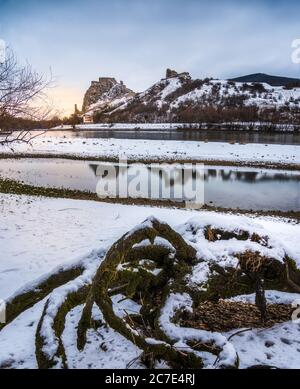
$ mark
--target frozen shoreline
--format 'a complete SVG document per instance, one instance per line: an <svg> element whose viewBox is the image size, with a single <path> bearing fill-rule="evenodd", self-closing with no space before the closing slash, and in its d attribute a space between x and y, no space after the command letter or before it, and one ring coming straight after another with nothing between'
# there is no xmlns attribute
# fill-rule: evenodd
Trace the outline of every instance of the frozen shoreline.
<svg viewBox="0 0 300 389"><path fill-rule="evenodd" d="M109 160L115 160L120 157L129 159L127 161L163 161L170 162L174 161L213 162L219 163L226 162L236 164L253 164L259 166L271 165L296 167L300 166L300 145L254 144L233 144L217 142L176 141L129 139L107 139L91 138L89 139L77 138L72 139L60 137L43 137L36 138L29 144L19 143L14 145L12 150L6 146L0 146L0 156L24 156L28 155L33 156L62 156L78 158L90 158Z"/></svg>
<svg viewBox="0 0 300 389"><path fill-rule="evenodd" d="M79 124L75 126L76 130L156 130L197 129L215 128L227 130L229 126L232 130L250 131L260 131L263 129L272 129L272 131L287 132L292 132L300 128L291 124L275 124L267 122L239 122L229 123L223 122L225 123L105 123L83 124ZM73 126L69 125L55 126L52 130L74 130Z"/></svg>

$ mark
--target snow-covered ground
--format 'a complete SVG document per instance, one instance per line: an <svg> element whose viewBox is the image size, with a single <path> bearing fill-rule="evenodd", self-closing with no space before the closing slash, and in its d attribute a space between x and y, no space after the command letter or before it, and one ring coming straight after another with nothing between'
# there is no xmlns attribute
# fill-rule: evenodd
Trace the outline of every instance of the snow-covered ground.
<svg viewBox="0 0 300 389"><path fill-rule="evenodd" d="M273 164L281 164L300 165L300 145L250 144L239 144L187 141L179 141L115 139L85 139L81 138L67 139L60 137L38 137L33 140L31 144L14 144L13 151L8 147L0 144L0 156L4 153L10 153L14 155L25 153L29 154L40 155L46 154L76 156L91 158L117 158L120 156L125 157L129 160L156 160L173 161L178 160L211 161L224 161L242 163Z"/></svg>
<svg viewBox="0 0 300 389"><path fill-rule="evenodd" d="M16 196L0 194L0 299L6 298L26 283L33 280L61 264L75 260L89 254L92 250L107 247L128 230L153 213L167 221L173 221L178 224L192 215L188 212L174 210L170 215L170 210L107 204L85 201L72 201L60 199L50 199L22 196Z"/></svg>
<svg viewBox="0 0 300 389"><path fill-rule="evenodd" d="M48 272L59 265L72 262L89 254L94 250L108 247L123 234L151 215L165 221L174 227L181 225L178 230L185 234L192 241L195 237L187 233L183 224L189 219L199 231L197 243L203 255L208 259L217 258L221 261L232 261L232 253L247 249L258 249L278 259L282 257L284 251L298 262L300 267L300 246L298 242L300 234L300 224L286 223L281 219L276 219L268 217L252 218L244 216L222 214L211 212L124 205L78 200L56 199L0 194L0 298L4 299L8 297L25 284ZM269 235L272 249L265 248L253 242L251 244L235 240L207 243L201 231L206 225L212 225L216 227L231 230L245 229L251 233L256 232L262 236ZM194 282L197 276L195 267Z"/></svg>
<svg viewBox="0 0 300 389"><path fill-rule="evenodd" d="M264 254L280 260L287 254L300 265L300 224L288 223L283 219L267 217L252 218L245 216L222 214L215 212L167 209L110 204L78 200L54 199L0 194L0 298L6 299L24 285L49 272L59 265L75 262L80 258L88 257L94 250L106 249L123 234L151 215L167 222L191 242L203 258L207 261L217 262L221 266L236 264L234 254L248 250L256 250ZM127 363L136 358L140 352L134 345L110 329L89 331L87 347L82 353L75 352L76 328L82 307L78 306L68 314L63 339L66 349L69 366L73 368L80 367L105 368L109 367L126 368ZM265 362L283 367L300 367L300 357L298 341L300 328L298 324L289 322L264 330L254 330L233 338L232 344L239 353L242 367ZM37 368L34 352L34 336L44 303L41 302L21 315L0 332L0 365L18 368ZM244 230L270 238L266 247L252 241L229 240L210 242L205 239L203 231L207 225L232 231ZM267 297L272 302L281 303L289 303L299 298L300 295L276 292L268 292ZM207 278L207 268L196 265L193 270L191 282L200 286ZM220 335L218 339L225 344L231 333ZM106 350L102 358L97 358L97 354L104 343ZM241 301L252 301L254 296L240 296ZM128 307L120 306L115 309L120 312ZM142 367L137 360L131 367ZM128 309L139 310L136 304ZM162 322L163 326L169 321L167 317ZM96 310L94 314L97 318L101 313ZM228 343L229 351L233 346Z"/></svg>
<svg viewBox="0 0 300 389"><path fill-rule="evenodd" d="M262 217L258 219L254 219L244 216L229 215L200 211L183 210L114 204L86 201L19 196L0 194L0 201L0 298L5 299L26 283L48 272L59 265L74 261L88 254L95 249L107 248L127 231L151 215L167 222L174 226L181 224L194 217L198 228L211 224L219 227L231 229L244 229L264 235L269 234L273 237L274 245L272 251L272 255L279 258L284 250L298 261L300 267L300 247L298 243L300 231L300 226L286 223L280 220ZM224 255L228 257L236 250L244 248L243 242L235 241L216 242L208 248L205 239L201 236L202 250L209 258L216 256L220 258Z"/></svg>

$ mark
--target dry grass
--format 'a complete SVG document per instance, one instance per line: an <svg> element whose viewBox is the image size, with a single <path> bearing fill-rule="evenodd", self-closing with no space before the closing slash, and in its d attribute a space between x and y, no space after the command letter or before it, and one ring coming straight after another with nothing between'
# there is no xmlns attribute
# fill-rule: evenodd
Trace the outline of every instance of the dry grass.
<svg viewBox="0 0 300 389"><path fill-rule="evenodd" d="M271 327L276 324L291 320L291 315L293 310L290 305L278 304L267 305L267 321L262 325L260 312L254 304L239 302L233 302L222 300L216 303L207 301L200 304L192 313L184 312L177 316L177 321L181 326L219 332L228 331L233 329L250 327L252 328Z"/></svg>

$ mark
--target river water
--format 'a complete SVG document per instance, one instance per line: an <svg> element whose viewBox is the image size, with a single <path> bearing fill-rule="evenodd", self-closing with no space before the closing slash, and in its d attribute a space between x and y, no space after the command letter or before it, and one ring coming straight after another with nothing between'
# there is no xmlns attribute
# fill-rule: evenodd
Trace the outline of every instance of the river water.
<svg viewBox="0 0 300 389"><path fill-rule="evenodd" d="M46 136L52 136L70 138L74 138L78 137L83 138L100 138L131 139L167 140L190 141L221 142L238 143L251 143L274 144L288 144L286 145L300 144L300 132L272 132L254 131L226 130L212 130L174 129L150 130L110 129L104 130L78 130L74 131L68 130L52 130L47 132Z"/></svg>
<svg viewBox="0 0 300 389"><path fill-rule="evenodd" d="M211 166L200 166L200 174L193 170L191 166L168 166L162 169L157 165L150 165L134 164L126 167L110 163L104 163L93 161L84 161L57 159L9 159L0 161L0 177L17 180L32 185L53 188L61 188L85 191L96 193L96 188L101 187L105 179L108 186L113 184L114 179L122 178L126 172L127 182L121 181L121 185L132 185L138 173L143 183L150 183L147 190L155 189L156 199L180 201L186 200L184 190L188 185L195 190L203 191L204 203L208 205L234 209L255 210L300 211L300 172L293 171L239 167ZM131 197L138 197L149 198L149 192L145 193L140 185ZM184 172L192 170L192 174L186 174L188 180L182 180ZM116 175L108 176L109 171L114 171ZM155 183L152 188L151 181Z"/></svg>

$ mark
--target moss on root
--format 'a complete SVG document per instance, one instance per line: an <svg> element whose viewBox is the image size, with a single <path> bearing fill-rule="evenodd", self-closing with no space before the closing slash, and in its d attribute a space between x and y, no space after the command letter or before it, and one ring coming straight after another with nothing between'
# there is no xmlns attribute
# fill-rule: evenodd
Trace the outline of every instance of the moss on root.
<svg viewBox="0 0 300 389"><path fill-rule="evenodd" d="M285 258L285 269L286 281L290 288L295 292L300 293L300 271L297 267L296 262L287 256Z"/></svg>
<svg viewBox="0 0 300 389"><path fill-rule="evenodd" d="M257 252L247 251L238 255L239 268L224 268L214 264L210 265L210 275L205 290L198 290L186 284L186 276L191 273L193 267L199 260L195 249L167 224L151 218L140 227L125 235L112 245L98 269L91 283L84 284L79 290L67 293L65 299L55 310L55 316L50 310L50 302L55 304L55 295L50 293L56 288L79 277L84 269L79 266L53 274L33 289L15 297L8 305L8 323L21 313L50 294L36 330L36 355L39 368L45 369L60 366L68 368L67 359L62 339L67 314L76 306L84 305L77 331L77 349L82 350L86 343L87 330L95 325L92 315L94 303L100 310L106 323L112 328L141 349L141 360L148 367L153 367L156 360L165 360L169 366L177 368L203 368L203 362L196 351L208 351L218 356L223 350L212 343L201 343L191 340L186 344L191 348L183 351L174 347L174 340L169 338L159 324L161 313L171 293L186 293L191 296L195 313L202 312L200 308L210 303L211 311L215 312L221 299L256 292L251 274L264 269L265 288L287 291L294 291L300 287L300 272L293 261L287 257L284 264L272 258L263 257ZM115 314L113 307L112 296L120 293L142 305L139 315L127 314L123 319ZM267 239L241 231L233 236L231 232L222 231L222 239L236 238L253 240L263 245L267 244ZM206 230L208 240L220 239L220 230ZM49 324L49 317L52 321L51 328L53 333L46 336L43 330L44 325ZM49 355L46 348L49 343L56 344L56 349ZM170 243L166 245L158 243L157 236L164 239ZM174 320L184 320L181 312L175 315ZM238 367L238 356L231 367ZM139 244L148 239L150 244ZM193 320L186 316L185 320ZM148 338L155 338L150 342Z"/></svg>
<svg viewBox="0 0 300 389"><path fill-rule="evenodd" d="M67 369L67 360L63 343L61 337L65 327L65 320L68 313L70 311L77 306L84 303L87 297L90 286L84 286L75 292L69 293L66 299L58 309L53 319L50 311L50 316L53 323L52 328L55 335L55 339L52 339L54 344L56 340L58 344L57 350L51 358L45 350L45 344L46 340L43 334L42 327L43 329L44 320L47 320L49 300L46 303L36 331L36 357L39 369L47 369L55 367L60 360L63 367Z"/></svg>
<svg viewBox="0 0 300 389"><path fill-rule="evenodd" d="M135 328L131 328L127 322L114 313L109 291L111 285L127 282L129 286L125 295L138 299L143 306L141 312L144 322L153 325L155 316L159 314L161 304L164 300L160 295L167 295L171 289L170 280L174 281L180 273L186 274L188 269L196 260L196 250L185 242L183 238L166 224L153 219L144 226L124 236L111 247L105 259L100 266L94 279L78 328L78 345L80 349L84 348L86 333L90 320L91 308L94 303L98 305L108 325L128 339L143 350L143 355L151 355L152 360L161 359L167 361L172 367L202 367L203 363L201 358L190 352L183 353L174 348L171 343L167 343L161 336L158 343L149 343L141 333ZM152 244L152 253L151 258L162 270L158 279L145 269L138 269L137 266L140 260L150 259L145 256L149 248L134 249L134 246L147 238ZM176 251L176 260L170 257L171 253L160 247L154 245L155 237L161 237L169 241ZM118 271L119 266L125 264L122 269ZM127 264L131 259L130 266ZM177 262L183 264L181 267Z"/></svg>
<svg viewBox="0 0 300 389"><path fill-rule="evenodd" d="M81 275L84 269L80 266L63 270L51 275L45 280L43 280L40 284L36 285L31 289L24 292L18 295L8 302L6 306L6 323L1 325L0 326L0 330L12 321L19 315L26 310L30 308L37 303L43 299L56 288L72 280Z"/></svg>

